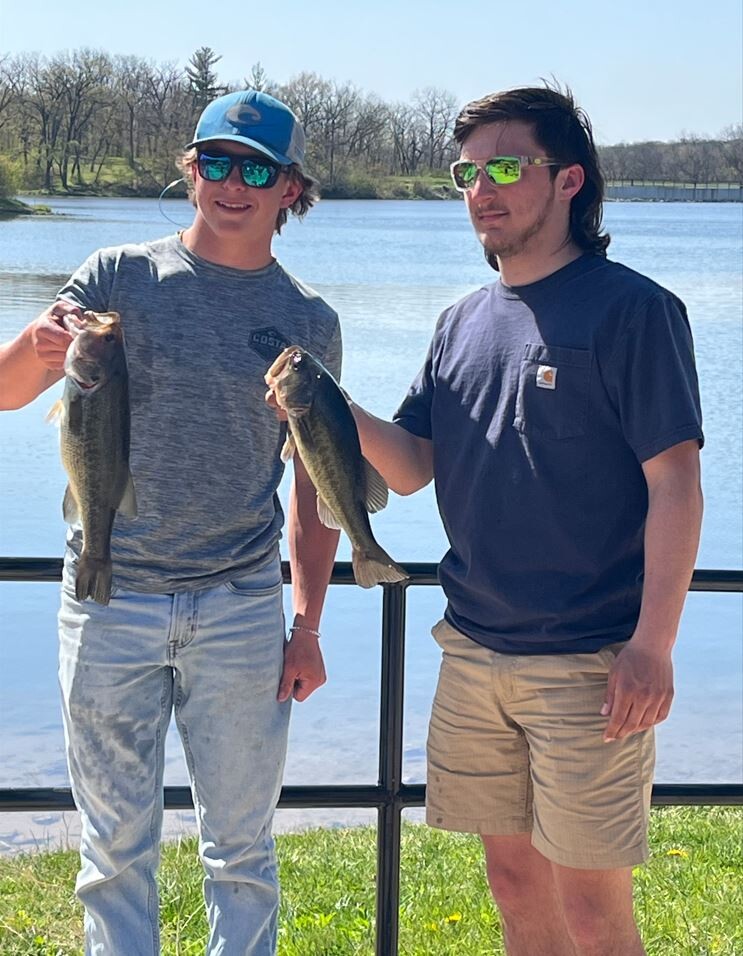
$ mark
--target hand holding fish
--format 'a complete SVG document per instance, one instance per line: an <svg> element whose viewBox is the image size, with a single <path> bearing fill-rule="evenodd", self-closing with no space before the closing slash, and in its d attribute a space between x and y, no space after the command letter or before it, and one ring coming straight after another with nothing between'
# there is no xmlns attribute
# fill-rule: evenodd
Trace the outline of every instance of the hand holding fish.
<svg viewBox="0 0 743 956"><path fill-rule="evenodd" d="M35 354L47 368L58 371L63 369L67 351L75 336L75 330L83 325L83 312L78 306L59 300L41 314L33 324L31 330L31 338Z"/></svg>
<svg viewBox="0 0 743 956"><path fill-rule="evenodd" d="M279 405L273 386L271 385L265 395L265 400L267 404L274 412L279 421L288 421L288 415L286 410ZM265 377L268 381L268 376Z"/></svg>

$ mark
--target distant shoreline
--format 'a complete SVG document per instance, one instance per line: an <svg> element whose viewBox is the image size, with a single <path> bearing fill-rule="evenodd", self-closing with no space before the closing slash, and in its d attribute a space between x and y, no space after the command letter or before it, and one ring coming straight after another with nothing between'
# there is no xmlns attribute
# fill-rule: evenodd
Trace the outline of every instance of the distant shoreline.
<svg viewBox="0 0 743 956"><path fill-rule="evenodd" d="M637 202L743 202L743 185L733 184L698 185L678 183L651 183L611 182L606 185L606 201ZM347 187L343 186L321 190L321 198L327 200L450 200L461 201L461 195L444 181L434 180L393 181ZM24 199L0 199L0 219L21 215L55 215L49 206L34 203L38 199L155 199L161 194L150 189L135 190L130 188L121 188L113 184L108 188L93 190L41 192L24 194ZM186 194L172 191L163 201L186 198Z"/></svg>

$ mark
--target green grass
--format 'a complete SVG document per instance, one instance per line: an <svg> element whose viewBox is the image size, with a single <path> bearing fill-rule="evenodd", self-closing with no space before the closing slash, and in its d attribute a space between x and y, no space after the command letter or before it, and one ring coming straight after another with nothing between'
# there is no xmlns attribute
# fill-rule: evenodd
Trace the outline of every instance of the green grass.
<svg viewBox="0 0 743 956"><path fill-rule="evenodd" d="M743 879L740 812L737 808L664 808L653 812L651 824L652 857L648 865L636 870L636 911L649 956L733 956L743 953ZM369 827L340 830L317 830L277 837L283 887L279 944L279 956L370 956L374 953L375 831ZM401 956L491 956L502 952L499 923L485 883L480 844L476 837L442 833L417 824L403 828L400 945ZM72 852L39 853L0 862L0 952L5 956L70 956L82 953L81 912L72 892L78 856ZM190 956L203 953L207 930L201 898L202 875L192 838L165 846L160 873L163 956Z"/></svg>

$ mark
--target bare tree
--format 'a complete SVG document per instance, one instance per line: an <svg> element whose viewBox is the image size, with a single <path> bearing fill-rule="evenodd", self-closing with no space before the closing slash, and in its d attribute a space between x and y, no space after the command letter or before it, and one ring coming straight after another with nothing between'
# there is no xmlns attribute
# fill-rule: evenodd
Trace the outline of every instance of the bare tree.
<svg viewBox="0 0 743 956"><path fill-rule="evenodd" d="M408 104L398 103L390 108L389 115L393 146L390 172L394 173L398 172L404 175L412 175L417 172L421 158L424 154L425 132L422 128L420 120L416 110Z"/></svg>
<svg viewBox="0 0 743 956"><path fill-rule="evenodd" d="M743 124L738 123L730 125L723 129L720 135L720 149L722 157L726 165L739 182L743 182Z"/></svg>
<svg viewBox="0 0 743 956"><path fill-rule="evenodd" d="M458 111L457 100L451 92L435 87L428 87L414 93L413 102L416 114L425 133L425 158L428 168L432 170L441 168L445 162L444 158L451 142L454 124Z"/></svg>
<svg viewBox="0 0 743 956"><path fill-rule="evenodd" d="M709 140L695 134L683 132L677 149L676 160L677 169L683 179L695 185L712 181L715 177L715 146Z"/></svg>

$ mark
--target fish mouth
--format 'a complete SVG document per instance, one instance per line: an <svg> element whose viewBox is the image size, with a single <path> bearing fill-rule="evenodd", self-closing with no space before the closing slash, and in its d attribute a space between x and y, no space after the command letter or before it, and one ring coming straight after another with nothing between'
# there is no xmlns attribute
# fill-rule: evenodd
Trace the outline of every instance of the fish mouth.
<svg viewBox="0 0 743 956"><path fill-rule="evenodd" d="M72 347L64 363L64 371L67 378L83 393L90 394L100 388L106 382L106 376L102 374L99 366L90 364L75 358L71 353Z"/></svg>
<svg viewBox="0 0 743 956"><path fill-rule="evenodd" d="M295 360L295 355L301 355L301 349L297 346L289 346L280 353L272 363L264 377L266 384L273 388L280 379L282 373L286 370L290 361Z"/></svg>
<svg viewBox="0 0 743 956"><path fill-rule="evenodd" d="M67 377L72 384L84 395L88 396L96 392L104 385L104 381L100 380L90 383L83 381L72 375L68 375Z"/></svg>

